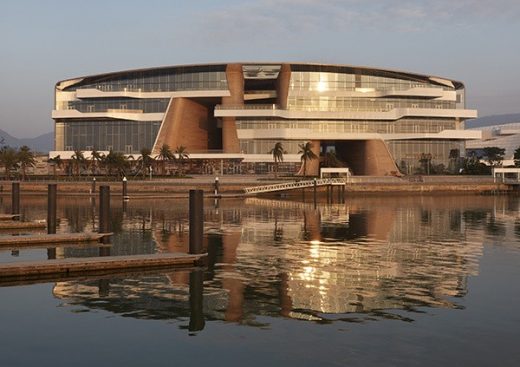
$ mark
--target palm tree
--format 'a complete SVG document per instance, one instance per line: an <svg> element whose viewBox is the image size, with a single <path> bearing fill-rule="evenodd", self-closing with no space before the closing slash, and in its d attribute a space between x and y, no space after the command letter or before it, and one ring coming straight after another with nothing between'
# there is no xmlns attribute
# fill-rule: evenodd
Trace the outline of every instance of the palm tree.
<svg viewBox="0 0 520 367"><path fill-rule="evenodd" d="M186 147L181 145L176 148L175 153L177 155L176 159L178 160L180 169L179 168L181 177L183 174L183 167L184 161L189 159L189 155L187 151Z"/></svg>
<svg viewBox="0 0 520 367"><path fill-rule="evenodd" d="M115 171L120 178L126 176L126 172L130 165L130 163L124 154L120 152L115 152L112 150L110 150L107 156L106 155L103 161L109 175L111 175Z"/></svg>
<svg viewBox="0 0 520 367"><path fill-rule="evenodd" d="M163 144L161 148L157 157L157 159L161 161L161 174L165 175L165 170L166 162L168 161L175 160L176 157L175 157L170 148L168 144Z"/></svg>
<svg viewBox="0 0 520 367"><path fill-rule="evenodd" d="M25 180L26 174L26 168L29 167L33 167L36 163L35 157L34 154L28 146L24 145L25 146L20 147L18 153L17 152L18 157L18 161L20 165L22 172L22 179Z"/></svg>
<svg viewBox="0 0 520 367"><path fill-rule="evenodd" d="M56 156L48 159L48 163L50 163L53 169L53 175L56 180L56 167L61 168L62 164L63 166L63 161L59 155Z"/></svg>
<svg viewBox="0 0 520 367"><path fill-rule="evenodd" d="M82 168L84 167L86 160L82 151L78 149L79 150L74 150L74 154L71 157L72 165L76 175L77 176L79 177Z"/></svg>
<svg viewBox="0 0 520 367"><path fill-rule="evenodd" d="M307 161L313 160L318 158L318 157L312 150L312 143L308 142L304 144L299 144L299 150L298 154L300 154L301 160L303 163L303 176L306 176L306 169Z"/></svg>
<svg viewBox="0 0 520 367"><path fill-rule="evenodd" d="M91 171L92 175L95 175L97 173L97 169L100 165L103 160L104 156L103 154L96 150L96 148L94 148L91 153L91 158L90 156L91 162Z"/></svg>
<svg viewBox="0 0 520 367"><path fill-rule="evenodd" d="M341 167L342 163L338 158L335 152L333 151L329 151L331 152L326 152L324 156L323 157L323 166L326 167Z"/></svg>
<svg viewBox="0 0 520 367"><path fill-rule="evenodd" d="M283 162L283 155L288 153L284 150L282 143L278 142L274 145L273 149L271 149L269 153L272 154L274 163L275 177L276 178L278 178L278 166L279 162Z"/></svg>
<svg viewBox="0 0 520 367"><path fill-rule="evenodd" d="M140 150L141 155L138 160L141 162L139 171L140 170L144 178L146 177L147 169L150 169L154 161L154 159L151 155L151 151L149 148L145 147Z"/></svg>
<svg viewBox="0 0 520 367"><path fill-rule="evenodd" d="M18 167L18 155L15 149L8 146L3 146L0 150L0 165L4 166L6 179L10 181L11 175L11 170Z"/></svg>

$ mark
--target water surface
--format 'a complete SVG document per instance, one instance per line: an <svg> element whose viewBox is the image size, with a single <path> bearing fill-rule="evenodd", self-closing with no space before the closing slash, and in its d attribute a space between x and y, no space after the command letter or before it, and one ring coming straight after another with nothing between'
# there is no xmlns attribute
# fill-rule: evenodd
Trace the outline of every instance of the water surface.
<svg viewBox="0 0 520 367"><path fill-rule="evenodd" d="M0 366L65 365L86 366L201 365L205 363L218 365L355 366L519 365L520 308L520 219L518 198L482 196L351 198L346 203L320 204L264 199L205 201L205 245L209 254L207 266L200 270L136 273L35 284L12 285L0 287ZM187 200L131 200L126 206L114 199L112 209L114 237L109 251L112 256L188 250ZM97 227L97 207L95 201L65 196L58 201L59 232L95 231ZM50 257L46 247L18 251L0 250L0 263ZM45 219L46 197L22 197L22 210L26 219ZM98 246L68 246L56 249L56 257L100 256ZM10 209L4 196L0 209L5 213Z"/></svg>

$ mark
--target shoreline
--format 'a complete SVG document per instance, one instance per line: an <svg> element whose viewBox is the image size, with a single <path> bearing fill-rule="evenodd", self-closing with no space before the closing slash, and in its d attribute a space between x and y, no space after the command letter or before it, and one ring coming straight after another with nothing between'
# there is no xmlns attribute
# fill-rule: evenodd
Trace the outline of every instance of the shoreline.
<svg viewBox="0 0 520 367"><path fill-rule="evenodd" d="M449 177L443 182L440 177L428 176L421 182L403 180L397 181L390 178L374 178L374 182L355 182L345 184L344 196L354 196L392 194L410 194L414 195L429 194L468 194L472 195L485 194L505 194L518 192L518 186L508 185L501 183L493 183L489 177ZM163 179L147 181L128 180L128 195L132 198L187 198L190 189L202 189L206 198L225 198L252 197L256 195L244 195L243 188L257 186L280 182L287 182L287 180L268 180L263 177L237 176L226 176L220 178L219 187L219 195L215 196L214 191L214 182L212 177L198 177L191 179ZM47 193L47 184L52 183L58 183L58 194L66 196L72 196L91 197L99 195L99 186L104 185L110 186L111 195L122 196L122 183L117 181L104 181L100 178L96 183L95 193L91 193L92 189L92 181L57 181L53 180L43 181L15 181L20 183L21 193L25 195L42 195ZM302 195L302 190L283 191L260 194L255 196L273 197L290 197ZM0 196L10 195L12 181L0 181ZM322 186L317 188L317 194L322 195L327 195L328 187ZM342 186L336 186L332 188L332 195L336 195ZM304 189L305 194L313 194L313 187ZM370 181L370 177L365 180Z"/></svg>

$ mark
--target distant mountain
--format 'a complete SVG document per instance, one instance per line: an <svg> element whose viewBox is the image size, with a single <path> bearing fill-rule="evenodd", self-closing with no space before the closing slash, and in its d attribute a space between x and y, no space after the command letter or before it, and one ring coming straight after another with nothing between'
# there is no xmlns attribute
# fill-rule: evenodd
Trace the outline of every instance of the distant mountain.
<svg viewBox="0 0 520 367"><path fill-rule="evenodd" d="M53 150L54 144L54 133L50 132L33 138L17 138L12 136L6 132L0 129L0 142L3 137L3 144L13 147L19 147L25 145L29 146L32 150L36 152L47 153L51 150Z"/></svg>
<svg viewBox="0 0 520 367"><path fill-rule="evenodd" d="M491 126L511 123L520 122L520 113L514 114L492 115L466 121L465 125L467 129L475 128L479 128Z"/></svg>

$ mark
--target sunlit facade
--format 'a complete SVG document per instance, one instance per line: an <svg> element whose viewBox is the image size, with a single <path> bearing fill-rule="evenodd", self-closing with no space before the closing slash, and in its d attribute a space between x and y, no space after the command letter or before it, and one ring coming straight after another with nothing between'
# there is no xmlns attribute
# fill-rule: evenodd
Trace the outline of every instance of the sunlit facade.
<svg viewBox="0 0 520 367"><path fill-rule="evenodd" d="M264 172L269 169L273 159L269 152L277 142L281 141L286 152L281 169L290 172L298 169L300 164L299 145L310 141L315 154L334 152L343 165L360 175L387 175L399 172L412 174L418 166L421 153L430 154L434 163L448 165L451 150L463 152L465 140L480 138L479 131L464 131L464 120L476 117L476 111L466 109L464 84L454 80L398 71L338 65L277 63L238 63L165 67L110 73L65 80L57 83L55 91L55 106L52 116L55 121L55 154L83 150L117 151L137 155L142 147L148 147L156 153L164 143L172 147L185 146L194 160L226 162L225 173ZM316 160L309 164L308 173L318 174L320 162Z"/></svg>

